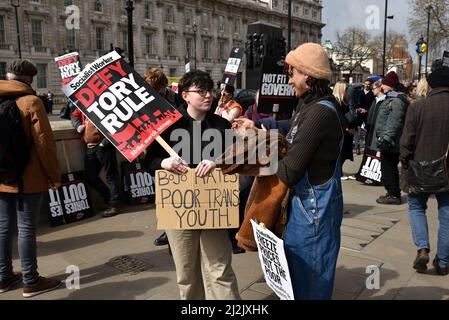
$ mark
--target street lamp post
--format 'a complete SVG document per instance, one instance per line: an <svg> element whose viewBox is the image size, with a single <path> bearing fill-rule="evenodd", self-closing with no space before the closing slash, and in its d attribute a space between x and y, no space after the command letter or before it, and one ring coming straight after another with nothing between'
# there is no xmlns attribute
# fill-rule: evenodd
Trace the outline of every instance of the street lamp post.
<svg viewBox="0 0 449 320"><path fill-rule="evenodd" d="M426 60L425 69L425 73L427 76L428 68L428 60L429 52L428 47L430 44L430 16L433 8L430 4L424 9L426 10L428 14L427 31L427 45Z"/></svg>
<svg viewBox="0 0 449 320"><path fill-rule="evenodd" d="M16 24L17 32L18 48L19 54L19 58L22 58L21 51L20 31L19 26L18 12L18 8L20 5L19 0L11 0L11 5L14 7L15 11Z"/></svg>
<svg viewBox="0 0 449 320"><path fill-rule="evenodd" d="M130 64L133 69L134 67L134 60L133 39L133 11L134 9L132 0L127 0L126 7L127 14L128 20L128 48L129 64Z"/></svg>
<svg viewBox="0 0 449 320"><path fill-rule="evenodd" d="M194 22L193 26L194 40L194 67L196 71L197 67L197 58L196 41L196 35L198 27L197 26L195 22Z"/></svg>
<svg viewBox="0 0 449 320"><path fill-rule="evenodd" d="M388 0L385 0L385 10L384 29L384 34L383 53L383 71L382 69L383 76L385 75L386 57L386 46L387 28L387 19L393 19L394 17L393 15L389 16L388 15Z"/></svg>

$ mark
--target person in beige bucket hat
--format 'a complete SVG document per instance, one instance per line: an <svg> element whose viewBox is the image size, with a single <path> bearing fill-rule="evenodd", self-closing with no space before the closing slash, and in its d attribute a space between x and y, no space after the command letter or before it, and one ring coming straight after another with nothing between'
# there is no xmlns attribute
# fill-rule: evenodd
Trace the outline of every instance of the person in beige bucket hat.
<svg viewBox="0 0 449 320"><path fill-rule="evenodd" d="M292 282L295 299L307 300L316 299L328 299L332 297L336 264L340 245L340 229L343 212L343 200L342 196L340 155L343 138L343 130L344 116L329 87L332 74L326 52L319 44L306 43L291 51L286 57L286 71L289 77L289 84L293 86L300 101L290 121L290 129L286 137L290 144L287 154L279 162L277 176L291 191L288 222L285 231L285 250ZM238 130L251 127L249 120L239 120L232 125ZM278 129L281 124L276 122Z"/></svg>

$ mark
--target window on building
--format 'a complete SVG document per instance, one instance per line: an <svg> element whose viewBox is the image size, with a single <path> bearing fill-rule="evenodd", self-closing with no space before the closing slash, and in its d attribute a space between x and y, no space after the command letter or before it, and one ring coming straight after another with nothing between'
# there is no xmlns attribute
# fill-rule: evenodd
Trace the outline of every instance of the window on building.
<svg viewBox="0 0 449 320"><path fill-rule="evenodd" d="M318 14L319 13L315 10L313 10L312 13L312 18L315 19L317 18Z"/></svg>
<svg viewBox="0 0 449 320"><path fill-rule="evenodd" d="M67 47L70 49L75 49L76 47L76 30L74 29L71 29L67 30Z"/></svg>
<svg viewBox="0 0 449 320"><path fill-rule="evenodd" d="M309 8L304 8L304 15L307 16L309 15L309 10L310 12Z"/></svg>
<svg viewBox="0 0 449 320"><path fill-rule="evenodd" d="M240 20L239 18L235 18L234 21L234 33L240 34Z"/></svg>
<svg viewBox="0 0 449 320"><path fill-rule="evenodd" d="M37 88L47 88L47 64L36 64L37 72Z"/></svg>
<svg viewBox="0 0 449 320"><path fill-rule="evenodd" d="M31 20L32 34L32 41L33 47L38 48L44 47L43 46L42 27L42 20L37 20L33 19Z"/></svg>
<svg viewBox="0 0 449 320"><path fill-rule="evenodd" d="M126 8L127 6L127 0L121 0L121 15L126 16L127 14Z"/></svg>
<svg viewBox="0 0 449 320"><path fill-rule="evenodd" d="M203 39L203 58L205 59L209 59L210 57L210 41L209 39L205 39L204 41Z"/></svg>
<svg viewBox="0 0 449 320"><path fill-rule="evenodd" d="M227 53L228 55L226 48L226 44L224 40L220 40L218 43L218 59L222 60L226 59Z"/></svg>
<svg viewBox="0 0 449 320"><path fill-rule="evenodd" d="M168 35L166 39L166 54L170 56L176 55L175 54L175 36L173 35Z"/></svg>
<svg viewBox="0 0 449 320"><path fill-rule="evenodd" d="M165 22L168 23L174 23L174 11L173 6L169 6L171 5L165 7Z"/></svg>
<svg viewBox="0 0 449 320"><path fill-rule="evenodd" d="M96 30L96 49L99 50L103 50L104 48L104 27L97 27Z"/></svg>
<svg viewBox="0 0 449 320"><path fill-rule="evenodd" d="M145 1L144 8L144 13L145 19L149 20L153 20L154 18L153 11L154 13L154 5L152 1Z"/></svg>
<svg viewBox="0 0 449 320"><path fill-rule="evenodd" d="M122 34L122 48L125 52L126 51L128 50L127 45L128 47L128 35L127 31L124 31L123 29Z"/></svg>
<svg viewBox="0 0 449 320"><path fill-rule="evenodd" d="M145 40L146 38L145 44L146 54L152 54L154 53L153 42L153 34L151 33L146 33L146 35Z"/></svg>
<svg viewBox="0 0 449 320"><path fill-rule="evenodd" d="M294 14L299 14L300 8L299 6L295 5L294 8L294 12L293 10Z"/></svg>
<svg viewBox="0 0 449 320"><path fill-rule="evenodd" d="M6 78L6 62L0 62L0 80L5 80Z"/></svg>
<svg viewBox="0 0 449 320"><path fill-rule="evenodd" d="M194 39L192 38L187 38L186 41L186 52L188 55L191 61L194 56Z"/></svg>
<svg viewBox="0 0 449 320"><path fill-rule="evenodd" d="M209 27L209 14L207 13L203 13L202 16L202 25L204 29L208 29Z"/></svg>
<svg viewBox="0 0 449 320"><path fill-rule="evenodd" d="M218 19L218 31L220 32L224 32L225 30L225 17L223 16L219 16Z"/></svg>
<svg viewBox="0 0 449 320"><path fill-rule="evenodd" d="M169 77L176 77L177 75L177 69L175 68L169 68Z"/></svg>
<svg viewBox="0 0 449 320"><path fill-rule="evenodd" d="M64 6L67 7L69 6L74 5L74 0L64 0ZM33 2L38 2L40 1L33 0Z"/></svg>
<svg viewBox="0 0 449 320"><path fill-rule="evenodd" d="M0 15L0 45L2 45L6 44L6 27L5 29L6 23L6 19L4 15Z"/></svg>
<svg viewBox="0 0 449 320"><path fill-rule="evenodd" d="M277 8L279 5L279 1L277 0L273 0L272 3L273 8Z"/></svg>
<svg viewBox="0 0 449 320"><path fill-rule="evenodd" d="M288 1L283 1L283 11L289 12L288 11Z"/></svg>
<svg viewBox="0 0 449 320"><path fill-rule="evenodd" d="M102 12L103 10L103 5L102 0L95 0L94 6L94 10L97 12Z"/></svg>
<svg viewBox="0 0 449 320"><path fill-rule="evenodd" d="M193 11L190 9L186 9L185 14L185 25L188 26L194 25L193 24Z"/></svg>

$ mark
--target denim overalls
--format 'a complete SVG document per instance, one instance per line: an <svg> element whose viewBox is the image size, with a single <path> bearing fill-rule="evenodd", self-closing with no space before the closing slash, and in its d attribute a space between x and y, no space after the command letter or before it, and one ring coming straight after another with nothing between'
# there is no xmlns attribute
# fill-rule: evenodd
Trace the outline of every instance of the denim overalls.
<svg viewBox="0 0 449 320"><path fill-rule="evenodd" d="M313 186L309 183L307 170L298 183L291 189L292 195L290 202L290 214L285 233L285 250L292 282L295 299L307 300L312 299L331 299L333 290L335 271L340 245L341 236L340 229L343 212L343 200L341 184L341 167L339 154L333 175L324 185ZM320 101L319 103L337 112L334 105L328 101ZM344 136L342 131L342 137L340 143L340 155Z"/></svg>

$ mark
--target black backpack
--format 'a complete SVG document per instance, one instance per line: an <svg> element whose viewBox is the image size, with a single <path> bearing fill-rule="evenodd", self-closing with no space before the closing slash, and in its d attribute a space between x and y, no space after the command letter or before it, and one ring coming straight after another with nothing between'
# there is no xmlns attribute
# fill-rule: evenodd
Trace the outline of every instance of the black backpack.
<svg viewBox="0 0 449 320"><path fill-rule="evenodd" d="M19 183L19 194L23 189L23 184L22 177L30 157L30 147L28 144L25 133L22 126L22 120L21 115L16 103L16 98L6 97L0 98L0 181L7 184L15 183Z"/></svg>

